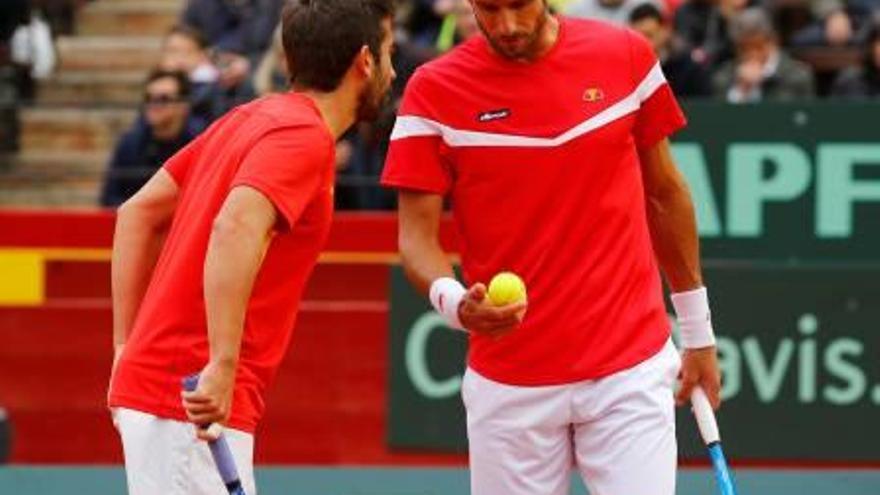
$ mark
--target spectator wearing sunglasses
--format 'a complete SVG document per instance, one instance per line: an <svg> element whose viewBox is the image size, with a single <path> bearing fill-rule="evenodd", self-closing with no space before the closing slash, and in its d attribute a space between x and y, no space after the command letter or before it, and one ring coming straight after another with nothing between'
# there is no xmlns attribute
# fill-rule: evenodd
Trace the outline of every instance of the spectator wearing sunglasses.
<svg viewBox="0 0 880 495"><path fill-rule="evenodd" d="M146 81L142 111L132 127L120 138L108 167L101 198L102 206L117 206L138 191L164 162L193 139L204 127L203 121L191 114L189 100L191 87L188 77L184 72L155 69L149 75Z"/></svg>

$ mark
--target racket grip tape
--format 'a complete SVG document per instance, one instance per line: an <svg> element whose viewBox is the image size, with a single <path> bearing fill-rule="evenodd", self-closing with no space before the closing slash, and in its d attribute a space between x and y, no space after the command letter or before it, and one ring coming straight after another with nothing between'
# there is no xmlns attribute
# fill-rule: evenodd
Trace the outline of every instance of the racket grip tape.
<svg viewBox="0 0 880 495"><path fill-rule="evenodd" d="M713 409L704 391L701 387L698 386L693 389L691 396L692 407L701 436L705 444L709 445L720 442L720 435L719 430Z"/></svg>

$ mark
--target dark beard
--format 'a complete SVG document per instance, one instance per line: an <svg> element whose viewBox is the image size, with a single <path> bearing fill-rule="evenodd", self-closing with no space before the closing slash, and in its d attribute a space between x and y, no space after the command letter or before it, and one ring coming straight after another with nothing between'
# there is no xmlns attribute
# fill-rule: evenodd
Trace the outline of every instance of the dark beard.
<svg viewBox="0 0 880 495"><path fill-rule="evenodd" d="M374 122L379 116L383 108L390 100L388 93L382 94L382 86L381 82L378 78L364 87L358 98L358 102L356 114L357 121Z"/></svg>
<svg viewBox="0 0 880 495"><path fill-rule="evenodd" d="M532 60L536 50L535 49L538 43L541 34L547 21L547 17L551 14L545 10L544 14L538 22L533 33L529 33L529 41L524 50L520 53L510 53L505 50L502 45L494 40L488 33L478 19L476 23L478 27L494 50L506 58L516 60Z"/></svg>

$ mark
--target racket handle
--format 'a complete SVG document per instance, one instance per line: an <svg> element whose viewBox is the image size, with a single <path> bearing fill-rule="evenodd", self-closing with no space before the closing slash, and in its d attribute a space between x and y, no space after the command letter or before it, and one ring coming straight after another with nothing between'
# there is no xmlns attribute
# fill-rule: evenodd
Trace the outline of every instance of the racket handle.
<svg viewBox="0 0 880 495"><path fill-rule="evenodd" d="M223 481L228 486L234 483L239 484L240 480L231 450L227 443L225 436L222 435L215 440L209 441L208 444L210 451Z"/></svg>
<svg viewBox="0 0 880 495"><path fill-rule="evenodd" d="M233 455L224 435L222 433L217 439L208 441L208 446L223 482L226 486L229 493L244 495L245 493L241 484ZM199 374L195 374L185 377L182 381L183 388L187 391L192 391L196 390L199 379ZM206 426L200 426L200 428L206 428Z"/></svg>
<svg viewBox="0 0 880 495"><path fill-rule="evenodd" d="M713 410L707 396L701 387L698 386L693 389L691 396L691 402L701 436L705 444L709 445L720 441L720 435L719 430Z"/></svg>
<svg viewBox="0 0 880 495"><path fill-rule="evenodd" d="M197 374L187 376L182 379L182 386L185 391L189 392L196 391L199 379L199 375Z"/></svg>

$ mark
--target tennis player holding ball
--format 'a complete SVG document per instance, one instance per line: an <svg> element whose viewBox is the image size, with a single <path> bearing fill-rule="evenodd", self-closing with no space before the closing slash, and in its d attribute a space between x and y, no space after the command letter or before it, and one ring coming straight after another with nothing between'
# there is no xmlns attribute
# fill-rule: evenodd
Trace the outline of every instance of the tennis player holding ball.
<svg viewBox="0 0 880 495"><path fill-rule="evenodd" d="M408 83L392 136L382 182L399 190L399 243L404 266L412 283L426 294L450 327L468 331L470 346L462 393L467 415L472 495L562 495L568 493L571 467L576 465L593 495L674 495L677 454L674 417L674 387L677 375L682 382L676 399L684 404L696 384L704 387L713 406L718 408L720 382L706 290L702 283L694 209L687 186L672 160L667 137L686 123L648 42L637 33L595 21L558 18L550 14L545 0L470 0L483 36L473 37L448 54L419 68ZM457 280L437 237L445 196L450 199L460 239L462 271L467 287ZM519 275L528 289L527 300L497 306L488 301L486 283L503 270ZM681 358L672 343L662 293L660 269L673 293L684 351Z"/></svg>
<svg viewBox="0 0 880 495"><path fill-rule="evenodd" d="M290 341L301 294L329 231L333 207L335 141L357 120L375 118L395 75L391 66L392 6L387 0L290 0L282 14L282 37L294 91L260 99L232 110L174 157L131 199L119 209L114 240L112 267L115 355L108 402L114 408L124 450L129 492L134 495L214 495L226 492L205 443L195 441L194 425L219 423L228 427L225 434L246 493L255 495L252 463L254 430L264 411L264 396ZM181 395L181 379L199 372L197 388ZM205 440L211 429L197 432Z"/></svg>

